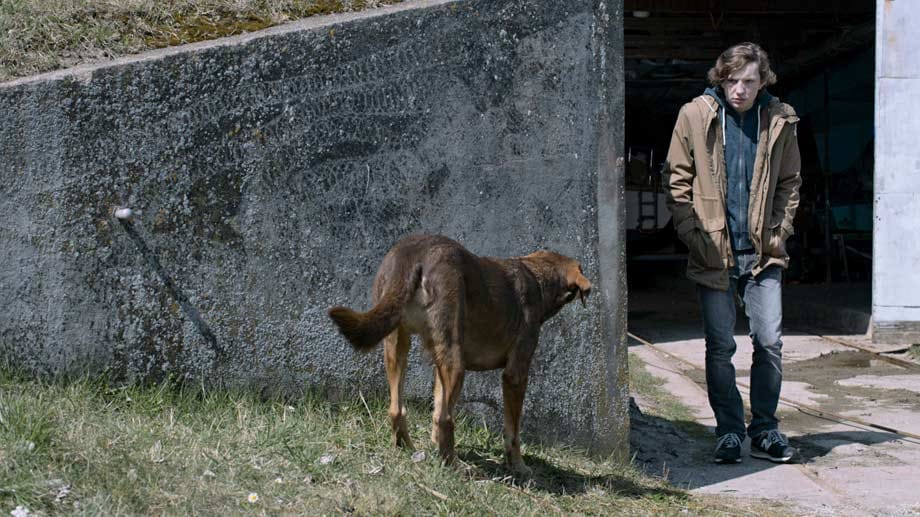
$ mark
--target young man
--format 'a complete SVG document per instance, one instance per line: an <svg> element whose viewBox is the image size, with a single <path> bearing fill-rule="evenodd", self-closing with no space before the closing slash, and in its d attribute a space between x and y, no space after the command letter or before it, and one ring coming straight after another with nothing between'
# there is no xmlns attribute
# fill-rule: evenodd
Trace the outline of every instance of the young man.
<svg viewBox="0 0 920 517"><path fill-rule="evenodd" d="M793 233L792 221L799 202L800 162L794 109L768 94L765 87L777 82L766 53L755 43L742 43L725 50L707 74L711 87L680 109L668 153L668 201L677 235L688 246L687 276L696 283L702 311L706 348L706 377L709 400L717 421L716 463L740 463L741 447L745 434L751 437L751 456L778 462L790 462L798 453L778 430L776 412L782 379L781 350L782 309L781 298L782 269L789 265L784 241ZM745 429L743 402L736 386L732 357L737 347L732 335L736 319L735 295L741 299L749 324L754 348L750 390L751 422Z"/></svg>

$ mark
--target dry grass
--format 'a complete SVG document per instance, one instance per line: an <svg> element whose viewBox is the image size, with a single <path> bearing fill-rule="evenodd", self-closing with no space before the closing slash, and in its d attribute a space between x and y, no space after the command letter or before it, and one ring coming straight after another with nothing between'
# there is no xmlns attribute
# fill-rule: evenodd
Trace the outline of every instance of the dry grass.
<svg viewBox="0 0 920 517"><path fill-rule="evenodd" d="M98 0L0 0L0 82L77 65L141 52L146 50L207 40L256 30L312 15L361 10L399 2L400 0Z"/></svg>
<svg viewBox="0 0 920 517"><path fill-rule="evenodd" d="M312 394L297 400L261 400L251 395L171 384L144 386L114 386L103 380L41 382L0 367L0 514L6 515L19 505L37 514L123 515L127 514L210 515L246 513L303 515L336 514L483 514L496 515L577 514L631 515L732 514L736 510L719 500L692 497L657 480L642 476L633 468L587 457L580 451L562 447L525 444L525 458L536 473L531 479L515 478L502 464L501 438L462 418L458 426L458 453L462 460L460 470L442 467L428 438L430 408L417 404L410 408L410 434L426 455L422 458L392 447L384 400L355 399L333 404ZM258 499L250 503L249 494L257 494Z"/></svg>

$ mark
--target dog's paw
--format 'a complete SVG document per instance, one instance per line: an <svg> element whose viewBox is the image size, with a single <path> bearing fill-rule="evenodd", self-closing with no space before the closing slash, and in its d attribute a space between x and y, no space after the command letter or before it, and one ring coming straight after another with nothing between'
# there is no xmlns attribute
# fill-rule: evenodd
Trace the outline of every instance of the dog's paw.
<svg viewBox="0 0 920 517"><path fill-rule="evenodd" d="M411 439L407 433L399 433L394 435L392 440L393 446L397 448L401 448L411 450L415 449L414 445Z"/></svg>
<svg viewBox="0 0 920 517"><path fill-rule="evenodd" d="M509 466L516 477L527 478L531 477L533 474L533 470L529 467L521 460L518 461Z"/></svg>

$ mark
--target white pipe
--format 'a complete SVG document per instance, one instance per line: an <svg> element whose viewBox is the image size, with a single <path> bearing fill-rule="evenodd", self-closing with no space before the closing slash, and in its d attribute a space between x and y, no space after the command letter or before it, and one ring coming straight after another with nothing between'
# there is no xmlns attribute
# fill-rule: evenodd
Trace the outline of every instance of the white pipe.
<svg viewBox="0 0 920 517"><path fill-rule="evenodd" d="M130 220L133 216L133 211L131 208L123 207L118 207L113 211L113 215L117 218L123 220Z"/></svg>

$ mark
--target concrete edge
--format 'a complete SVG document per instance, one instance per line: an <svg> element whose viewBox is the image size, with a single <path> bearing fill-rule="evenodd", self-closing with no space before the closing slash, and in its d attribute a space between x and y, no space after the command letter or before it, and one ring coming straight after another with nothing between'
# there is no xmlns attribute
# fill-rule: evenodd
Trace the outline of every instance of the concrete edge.
<svg viewBox="0 0 920 517"><path fill-rule="evenodd" d="M105 61L96 61L73 67L15 79L5 82L0 82L0 89L47 81L54 81L72 78L84 83L89 82L96 70L157 60L174 55L205 50L212 48L243 45L263 38L331 26L351 21L383 16L415 9L423 9L461 2L461 0L410 0L397 4L389 5L362 11L319 15L277 25L257 31L189 44L146 51Z"/></svg>
<svg viewBox="0 0 920 517"><path fill-rule="evenodd" d="M909 345L916 344L920 344L920 322L916 321L873 321L871 324L871 335L873 343L898 344Z"/></svg>
<svg viewBox="0 0 920 517"><path fill-rule="evenodd" d="M623 133L623 118L617 118L614 114L623 112L624 88L622 62L614 52L622 46L622 31L612 32L608 29L622 19L622 10L602 0L595 4L595 34L596 48L595 63L602 71L598 94L602 100L597 127L599 134L596 161L597 187L598 268L600 295L604 309L601 335L605 365L605 387L604 400L598 402L598 428L592 450L600 454L613 454L618 461L628 461L629 439L628 390L628 358L626 334L626 301L627 297L626 270L624 180ZM599 429L618 429L617 420L626 419L620 434L606 435ZM614 401L625 401L624 407L617 407Z"/></svg>

